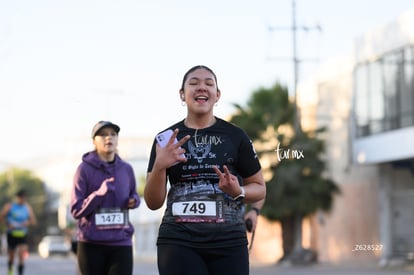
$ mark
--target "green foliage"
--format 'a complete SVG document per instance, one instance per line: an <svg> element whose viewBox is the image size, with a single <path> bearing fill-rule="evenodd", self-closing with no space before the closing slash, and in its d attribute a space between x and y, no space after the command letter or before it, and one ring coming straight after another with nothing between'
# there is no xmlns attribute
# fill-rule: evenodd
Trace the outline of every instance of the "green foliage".
<svg viewBox="0 0 414 275"><path fill-rule="evenodd" d="M0 207L2 208L5 204L13 201L17 192L21 189L25 189L27 194L27 200L33 210L38 221L38 225L34 228L32 230L34 237L38 237L46 230L42 226L42 217L46 217L47 213L46 209L47 199L44 182L39 178L32 174L32 172L28 170L16 168L12 168L0 174ZM1 232L4 232L5 228L5 222L0 225ZM32 238L28 243L33 243L35 242Z"/></svg>
<svg viewBox="0 0 414 275"><path fill-rule="evenodd" d="M137 191L139 195L140 195L142 199L143 198L144 192L146 181L146 175L142 174L141 175L137 177Z"/></svg>
<svg viewBox="0 0 414 275"><path fill-rule="evenodd" d="M267 184L267 195L265 205L262 211L263 215L272 220L279 220L285 217L296 215L298 214L303 217L314 213L318 210L330 211L333 201L335 195L341 193L338 187L333 181L322 176L325 169L325 163L321 160L320 156L324 148L323 141L312 137L314 134L306 133L301 133L285 144L283 146L283 150L291 152L294 150L301 150L300 159L292 158L292 153L289 159L283 159L277 164L272 167L273 175L271 179Z"/></svg>
<svg viewBox="0 0 414 275"><path fill-rule="evenodd" d="M32 206L35 212L39 213L44 210L44 205L46 200L45 189L44 183L37 177L33 175L31 171L22 169L15 168L11 168L0 175L0 205L4 205L4 204L13 200L17 192L21 189L25 189L28 195L27 197L28 201Z"/></svg>
<svg viewBox="0 0 414 275"><path fill-rule="evenodd" d="M263 144L271 144L271 148L257 152L262 158L270 154L279 155L279 160L274 162L269 168L272 175L271 179L267 182L267 194L265 203L261 213L266 217L272 220L276 220L299 215L303 217L313 213L319 209L327 211L331 208L335 194L339 193L339 189L333 181L323 177L325 163L321 158L324 148L324 142L317 138L317 134L323 132L325 129L318 129L313 132L304 133L298 128L292 133L280 132L279 126L286 126L290 129L295 129L294 120L295 105L290 102L287 89L276 83L271 89L261 88L254 91L245 108L236 104L237 111L230 120L244 129L252 139ZM270 127L278 137L270 137L264 134ZM280 143L274 145L275 141Z"/></svg>
<svg viewBox="0 0 414 275"><path fill-rule="evenodd" d="M260 88L254 91L245 108L237 104L234 104L237 110L235 114L232 116L231 121L232 122L243 128L252 139L261 139L262 134L269 126L276 129L281 125L287 123L292 123L293 111L294 111L293 107L289 102L289 98L287 90L279 84L275 84L272 88L268 89L264 88Z"/></svg>

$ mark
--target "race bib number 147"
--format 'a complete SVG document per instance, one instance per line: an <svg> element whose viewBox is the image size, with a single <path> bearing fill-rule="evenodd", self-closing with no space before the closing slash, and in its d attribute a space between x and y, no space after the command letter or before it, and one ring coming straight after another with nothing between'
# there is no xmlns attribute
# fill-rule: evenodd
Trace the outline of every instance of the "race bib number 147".
<svg viewBox="0 0 414 275"><path fill-rule="evenodd" d="M128 226L128 212L126 209L112 208L108 208L106 209L100 209L95 215L95 223L98 229L105 229L118 228Z"/></svg>

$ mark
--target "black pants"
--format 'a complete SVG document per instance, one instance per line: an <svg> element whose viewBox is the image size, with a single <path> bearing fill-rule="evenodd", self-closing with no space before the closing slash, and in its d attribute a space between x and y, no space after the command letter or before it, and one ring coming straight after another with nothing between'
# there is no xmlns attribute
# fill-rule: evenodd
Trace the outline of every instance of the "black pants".
<svg viewBox="0 0 414 275"><path fill-rule="evenodd" d="M157 254L158 252L158 269L160 275L235 275L249 275L249 258L247 246L242 246L223 248L206 249L198 248L194 248L177 245L158 245Z"/></svg>
<svg viewBox="0 0 414 275"><path fill-rule="evenodd" d="M131 275L133 270L133 255L131 246L113 246L93 244L89 243L79 242L77 248L77 255L79 268L82 275Z"/></svg>

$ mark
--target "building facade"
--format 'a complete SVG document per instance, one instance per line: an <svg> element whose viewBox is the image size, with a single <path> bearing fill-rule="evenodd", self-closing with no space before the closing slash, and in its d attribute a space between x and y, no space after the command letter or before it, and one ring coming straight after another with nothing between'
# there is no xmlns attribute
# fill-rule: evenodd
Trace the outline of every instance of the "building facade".
<svg viewBox="0 0 414 275"><path fill-rule="evenodd" d="M355 45L355 61L353 77L354 89L352 127L352 162L357 165L374 165L378 167L379 189L379 224L380 240L384 247L380 258L384 264L395 258L413 258L414 249L414 175L414 9L402 15L395 21L383 27L372 31L357 39Z"/></svg>
<svg viewBox="0 0 414 275"><path fill-rule="evenodd" d="M324 65L315 77L305 85L300 85L299 94L313 94L317 100L311 104L301 103L302 117L314 117L314 123L302 123L311 127L326 126L328 130L323 137L326 141L326 157L328 165L327 174L339 184L343 193L336 198L333 210L329 213L318 213L314 218L313 237L312 247L318 251L320 261L338 262L357 261L376 261L383 265L388 264L394 260L405 261L414 257L414 84L414 10L402 15L393 22L368 32L355 40L355 51L353 57L338 58Z"/></svg>

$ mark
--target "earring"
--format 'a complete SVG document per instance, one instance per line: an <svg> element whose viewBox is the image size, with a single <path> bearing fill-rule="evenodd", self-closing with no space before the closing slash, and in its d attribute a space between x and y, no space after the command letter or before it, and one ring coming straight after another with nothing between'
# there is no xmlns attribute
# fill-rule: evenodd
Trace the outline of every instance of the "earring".
<svg viewBox="0 0 414 275"><path fill-rule="evenodd" d="M186 102L185 101L181 101L181 104L182 106L186 106Z"/></svg>

